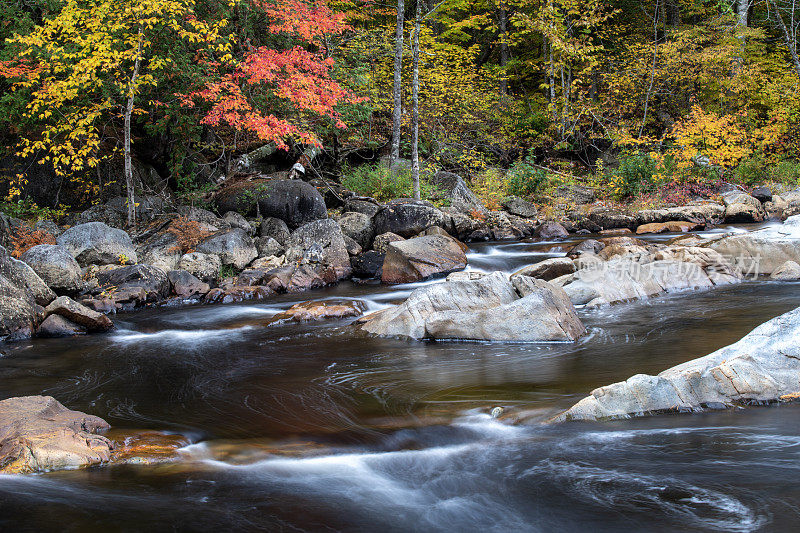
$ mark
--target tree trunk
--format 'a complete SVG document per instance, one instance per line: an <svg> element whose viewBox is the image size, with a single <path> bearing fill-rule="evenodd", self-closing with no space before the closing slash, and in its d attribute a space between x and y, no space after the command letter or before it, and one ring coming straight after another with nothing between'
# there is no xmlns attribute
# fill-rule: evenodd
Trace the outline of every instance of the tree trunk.
<svg viewBox="0 0 800 533"><path fill-rule="evenodd" d="M422 0L416 0L416 9L415 24L412 45L413 69L412 82L412 174L414 199L418 201L421 197L420 184L419 138L419 37L421 26L421 18L422 14L421 5Z"/></svg>
<svg viewBox="0 0 800 533"><path fill-rule="evenodd" d="M398 0L397 5L397 19L395 49L393 97L394 101L392 141L390 159L390 168L394 169L399 162L400 143L402 112L402 69L404 26L404 0Z"/></svg>
<svg viewBox="0 0 800 533"><path fill-rule="evenodd" d="M750 6L749 0L737 0L736 5L737 25L744 27L748 27L748 17Z"/></svg>
<svg viewBox="0 0 800 533"><path fill-rule="evenodd" d="M501 0L500 3L499 15L500 49L500 65L502 68L501 73L500 88L501 94L506 95L508 94L508 80L506 71L506 67L509 59L508 36L507 24L508 20L508 13L506 7L505 1Z"/></svg>
<svg viewBox="0 0 800 533"><path fill-rule="evenodd" d="M773 9L774 16L782 33L791 57L793 67L800 78L800 57L798 57L795 27L795 19L794 2L792 5L789 20L789 25L785 22L776 0L769 1Z"/></svg>
<svg viewBox="0 0 800 533"><path fill-rule="evenodd" d="M139 29L137 50L134 62L134 66L128 90L128 97L126 105L124 109L124 172L126 185L127 203L127 222L128 226L134 226L136 222L136 209L132 168L131 153L131 119L134 106L134 101L136 89L136 83L138 78L140 66L144 35L142 26L140 24Z"/></svg>

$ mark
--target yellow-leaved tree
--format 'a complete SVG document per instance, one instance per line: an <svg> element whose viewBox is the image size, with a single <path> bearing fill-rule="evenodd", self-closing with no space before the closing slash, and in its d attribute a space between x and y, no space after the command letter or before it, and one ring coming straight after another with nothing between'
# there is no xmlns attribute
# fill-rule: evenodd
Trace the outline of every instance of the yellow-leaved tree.
<svg viewBox="0 0 800 533"><path fill-rule="evenodd" d="M195 48L206 58L230 59L230 42L219 35L225 20L212 24L198 20L194 13L194 0L67 0L60 12L27 35L16 35L7 43L18 50L16 60L2 65L1 74L10 79L14 90L28 91L31 95L24 115L41 126L37 132L22 139L18 154L23 157L37 156L41 163L50 162L59 176L75 176L99 163L105 128L108 122L121 122L129 224L135 224L135 206L131 160L131 121L134 114L143 111L137 98L145 88L154 87L169 71L172 64L167 46L154 47L155 40L181 40ZM89 186L88 193L97 193L96 186Z"/></svg>

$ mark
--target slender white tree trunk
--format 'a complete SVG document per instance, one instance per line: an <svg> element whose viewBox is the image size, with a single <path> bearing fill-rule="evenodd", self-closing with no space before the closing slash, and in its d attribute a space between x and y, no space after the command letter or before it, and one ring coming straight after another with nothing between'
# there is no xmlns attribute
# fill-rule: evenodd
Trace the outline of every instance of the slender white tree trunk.
<svg viewBox="0 0 800 533"><path fill-rule="evenodd" d="M139 73L144 36L143 32L143 28L140 24L139 30L137 50L134 62L134 66L128 89L128 98L124 110L124 170L126 186L127 200L127 222L130 227L136 224L136 210L131 155L131 119L134 106L134 101L136 89L136 84Z"/></svg>
<svg viewBox="0 0 800 533"><path fill-rule="evenodd" d="M393 97L394 101L393 118L392 143L390 157L390 168L395 168L399 160L400 150L400 143L402 112L402 65L403 51L404 29L404 0L398 0L397 5L397 18L394 65L394 74Z"/></svg>
<svg viewBox="0 0 800 533"><path fill-rule="evenodd" d="M418 200L421 198L420 183L419 138L419 58L421 19L422 13L421 6L422 0L416 0L416 9L415 24L412 45L413 66L412 83L412 176L414 192L414 199Z"/></svg>

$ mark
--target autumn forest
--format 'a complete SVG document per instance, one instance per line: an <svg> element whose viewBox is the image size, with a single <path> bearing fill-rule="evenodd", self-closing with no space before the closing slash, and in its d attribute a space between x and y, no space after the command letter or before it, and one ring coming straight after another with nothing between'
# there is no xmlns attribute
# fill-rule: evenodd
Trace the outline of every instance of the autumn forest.
<svg viewBox="0 0 800 533"><path fill-rule="evenodd" d="M287 171L301 159L319 177L382 200L415 194L436 199L436 190L425 181L438 169L460 173L490 208L511 193L545 204L552 189L571 183L589 184L610 202L672 203L721 179L747 187L772 181L794 186L800 175L800 155L796 141L800 125L800 61L797 54L798 9L785 0L655 0L648 2L585 0L453 0L387 3L367 1L157 0L2 0L3 22L0 28L0 120L3 210L15 216L52 215L89 206L116 194L168 192L188 202L202 202L227 177L241 171L241 156L266 147L274 172ZM161 181L142 179L149 172Z"/></svg>

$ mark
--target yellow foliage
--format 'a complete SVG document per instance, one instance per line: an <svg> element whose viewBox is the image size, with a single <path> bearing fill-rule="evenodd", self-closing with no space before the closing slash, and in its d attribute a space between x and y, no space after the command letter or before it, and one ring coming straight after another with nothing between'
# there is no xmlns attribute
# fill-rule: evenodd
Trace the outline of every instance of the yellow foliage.
<svg viewBox="0 0 800 533"><path fill-rule="evenodd" d="M736 121L737 116L731 115L720 116L714 113L704 111L699 105L695 105L688 116L674 126L672 133L677 146L673 152L676 156L679 168L688 168L693 165L699 155L708 157L712 165L728 168L732 168L752 153L752 140L745 131Z"/></svg>

